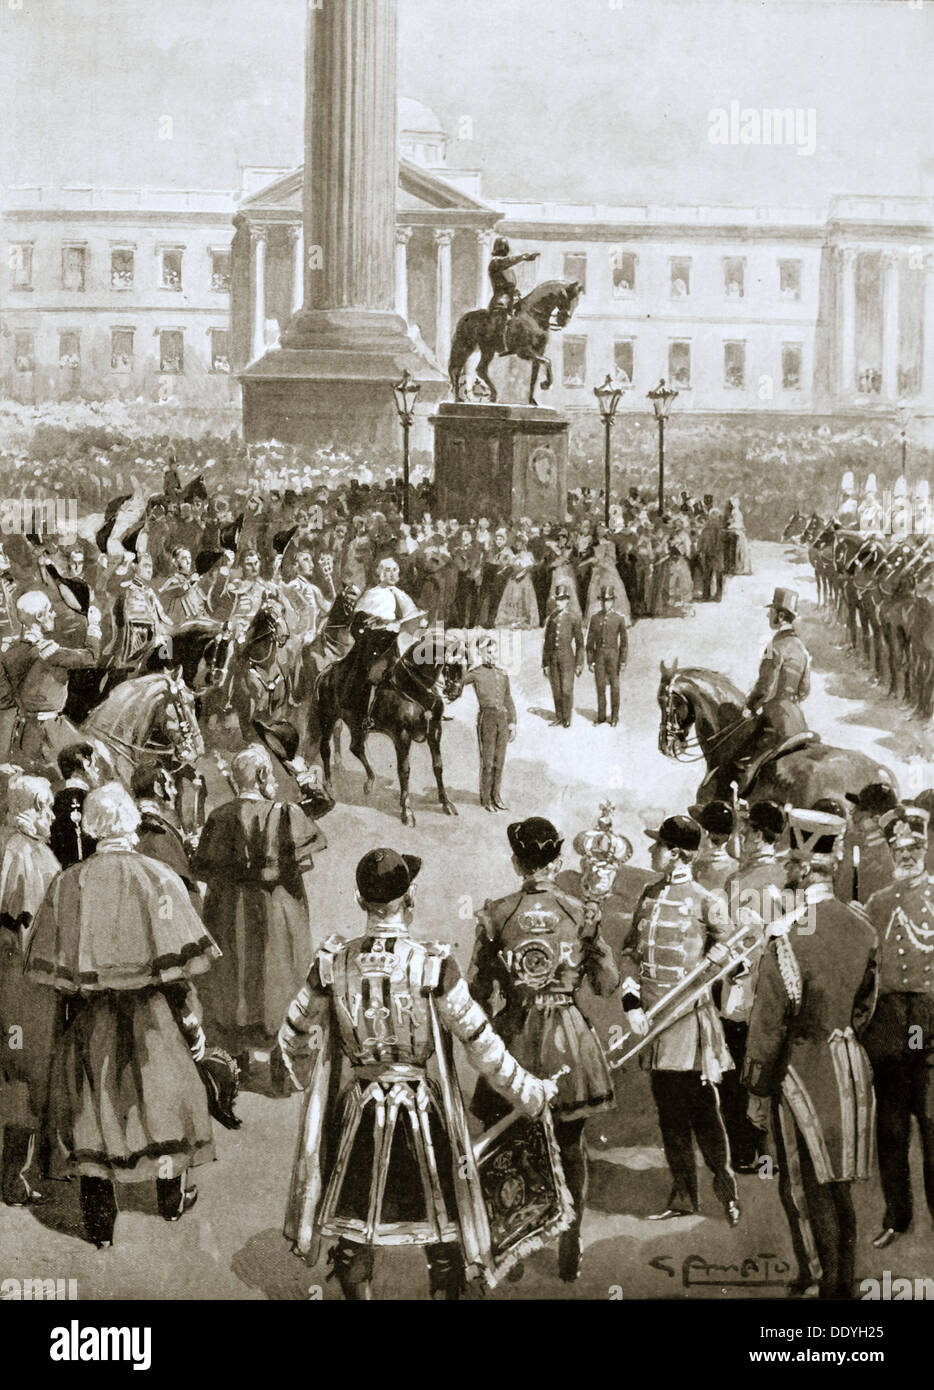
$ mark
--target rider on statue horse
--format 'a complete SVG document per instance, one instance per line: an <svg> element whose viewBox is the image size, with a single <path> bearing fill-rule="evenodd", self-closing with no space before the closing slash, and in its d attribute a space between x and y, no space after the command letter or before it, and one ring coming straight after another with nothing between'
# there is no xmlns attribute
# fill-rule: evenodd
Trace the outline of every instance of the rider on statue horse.
<svg viewBox="0 0 934 1390"><path fill-rule="evenodd" d="M510 243L504 238L500 237L495 240L488 270L493 292L489 308L495 324L499 344L498 351L505 355L508 351L506 340L506 330L509 318L522 295L518 287L513 267L519 263L535 261L539 256L539 252L525 253L514 256L510 254Z"/></svg>

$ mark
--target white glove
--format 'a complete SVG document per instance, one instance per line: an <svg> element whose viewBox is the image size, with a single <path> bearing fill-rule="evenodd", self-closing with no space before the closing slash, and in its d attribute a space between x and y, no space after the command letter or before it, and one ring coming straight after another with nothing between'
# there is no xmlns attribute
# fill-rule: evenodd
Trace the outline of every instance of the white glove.
<svg viewBox="0 0 934 1390"><path fill-rule="evenodd" d="M633 1033L638 1036L643 1037L647 1035L649 1031L649 1022L643 1009L637 1008L627 1013L627 1021Z"/></svg>
<svg viewBox="0 0 934 1390"><path fill-rule="evenodd" d="M89 627L99 629L101 624L102 616L100 609L93 604L89 606L87 614L87 622Z"/></svg>

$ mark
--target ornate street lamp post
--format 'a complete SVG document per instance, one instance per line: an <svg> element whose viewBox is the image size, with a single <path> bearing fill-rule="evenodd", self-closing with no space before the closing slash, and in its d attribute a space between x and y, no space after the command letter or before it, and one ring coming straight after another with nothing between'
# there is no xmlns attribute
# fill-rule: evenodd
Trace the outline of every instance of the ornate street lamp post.
<svg viewBox="0 0 934 1390"><path fill-rule="evenodd" d="M610 522L611 466L611 433L616 413L625 388L612 382L608 373L603 385L594 388L594 393L597 399L605 433L604 462L604 515L605 523L609 528Z"/></svg>
<svg viewBox="0 0 934 1390"><path fill-rule="evenodd" d="M647 393L647 398L652 401L658 425L659 439L658 498L659 513L663 513L665 509L664 454L664 430L672 402L679 393L674 389L665 387L665 379L661 379L657 388Z"/></svg>
<svg viewBox="0 0 934 1390"><path fill-rule="evenodd" d="M410 452L409 439L411 427L415 417L415 408L420 390L420 383L413 379L406 368L401 380L393 386L394 400L403 431L403 520L407 525L410 521L409 486Z"/></svg>
<svg viewBox="0 0 934 1390"><path fill-rule="evenodd" d="M907 461L908 439L908 428L914 414L913 407L901 401L896 407L895 416L898 429L901 449L901 473L907 482Z"/></svg>

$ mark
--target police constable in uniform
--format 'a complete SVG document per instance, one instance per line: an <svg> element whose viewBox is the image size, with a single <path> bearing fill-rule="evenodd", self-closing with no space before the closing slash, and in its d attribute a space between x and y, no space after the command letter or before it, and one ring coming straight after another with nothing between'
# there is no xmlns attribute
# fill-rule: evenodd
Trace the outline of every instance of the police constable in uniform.
<svg viewBox="0 0 934 1390"><path fill-rule="evenodd" d="M494 1026L512 1055L534 1075L549 1077L566 1065L568 1073L560 1078L552 1112L567 1185L573 1199L578 1220L559 1240L559 1275L567 1283L579 1276L581 1258L580 1225L586 1197L587 1174L584 1127L587 1116L614 1107L613 1087L600 1041L576 1002L576 993L586 978L597 995L608 996L618 987L619 975L609 947L601 936L596 914L555 886L563 840L547 819L535 817L508 826L513 868L522 881L521 889L505 898L487 901L478 917L476 943L467 981L475 998L489 1010L498 986L506 1003L494 1019ZM481 1078L471 1108L487 1127L496 1123L506 1109Z"/></svg>
<svg viewBox="0 0 934 1390"><path fill-rule="evenodd" d="M747 1038L743 1081L754 1095L771 1098L780 1195L789 1225L799 1273L789 1293L802 1295L816 1283L822 1298L852 1298L857 1227L851 1192L852 1180L869 1178L872 1153L873 1084L870 1063L857 1037L870 1019L875 1000L875 933L863 909L835 898L833 880L837 848L846 821L825 812L794 810L789 813L791 839L787 883L800 899L791 916L772 923L760 967Z"/></svg>
<svg viewBox="0 0 934 1390"><path fill-rule="evenodd" d="M478 702L477 732L480 758L480 805L488 811L507 810L501 798L501 786L507 743L514 740L516 729L516 713L507 673L496 664L497 646L495 637L485 637L477 644L482 664L470 670L464 678L463 687L473 686Z"/></svg>
<svg viewBox="0 0 934 1390"><path fill-rule="evenodd" d="M866 907L878 937L879 1000L864 1040L874 1071L877 1101L877 1141L880 1175L885 1204L882 1230L872 1243L883 1250L909 1228L913 1216L909 1151L912 1114L917 1122L921 1140L925 1191L929 1210L934 1218L934 884L925 869L929 816L925 809L911 805L896 807L882 818L882 829L894 858L893 882L870 897Z"/></svg>
<svg viewBox="0 0 934 1390"><path fill-rule="evenodd" d="M666 1208L649 1219L664 1220L698 1211L698 1193L694 1138L713 1177L715 1193L733 1227L740 1220L736 1183L717 1089L725 1071L733 1066L714 1004L708 994L683 1018L666 1027L641 1055L642 1065L649 1070L672 1187ZM642 892L623 944L623 970L630 971L622 985L623 1006L631 1032L645 1037L651 1029L646 1013L707 957L713 963L727 959L720 942L730 935L730 924L723 900L698 885L692 876L692 863L701 845L701 828L686 816L668 817L657 831L644 832L653 840L652 867L662 876Z"/></svg>
<svg viewBox="0 0 934 1390"><path fill-rule="evenodd" d="M618 725L620 697L620 675L628 660L628 637L625 618L612 607L614 595L612 587L606 586L600 589L599 597L600 607L591 620L587 634L586 651L588 666L595 678L597 705L597 725L606 722L606 691L610 690L610 727Z"/></svg>
<svg viewBox="0 0 934 1390"><path fill-rule="evenodd" d="M571 727L575 675L580 677L584 658L584 643L580 619L569 611L571 592L569 584L559 583L555 589L553 610L546 619L543 635L542 668L551 685L555 711L553 726Z"/></svg>

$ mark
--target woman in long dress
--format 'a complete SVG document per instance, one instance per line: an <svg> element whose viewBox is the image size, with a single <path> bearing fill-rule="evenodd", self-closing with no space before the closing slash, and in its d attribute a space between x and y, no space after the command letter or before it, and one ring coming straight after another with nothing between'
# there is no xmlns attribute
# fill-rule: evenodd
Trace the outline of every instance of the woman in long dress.
<svg viewBox="0 0 934 1390"><path fill-rule="evenodd" d="M738 496L729 499L725 522L726 530L726 560L725 569L726 573L736 575L747 575L752 573L751 562L748 541L745 530L745 525Z"/></svg>
<svg viewBox="0 0 934 1390"><path fill-rule="evenodd" d="M569 585L571 595L568 610L582 622L582 615L578 598L578 574L570 539L566 531L560 531L555 542L550 542L551 558L548 562L551 571L551 575L546 614L551 612L554 605L555 591L559 584Z"/></svg>
<svg viewBox="0 0 934 1390"><path fill-rule="evenodd" d="M586 601L586 623L589 623L594 614L600 608L599 596L603 588L610 587L613 592L612 608L624 617L627 627L632 626L632 614L627 592L617 567L615 542L608 536L605 525L597 527L597 537L594 547L590 578Z"/></svg>
<svg viewBox="0 0 934 1390"><path fill-rule="evenodd" d="M539 625L538 607L532 577L536 562L528 547L528 537L523 533L517 533L513 541L514 558L509 570L509 575L497 610L495 622L495 627L527 630L535 628Z"/></svg>
<svg viewBox="0 0 934 1390"><path fill-rule="evenodd" d="M653 615L657 617L685 617L693 611L694 586L689 561L690 539L681 528L661 539L668 551L656 566L653 602Z"/></svg>

